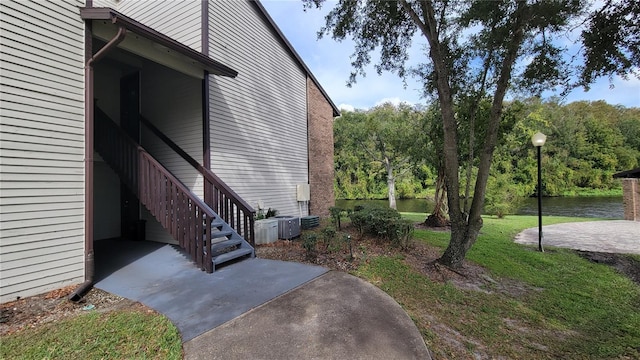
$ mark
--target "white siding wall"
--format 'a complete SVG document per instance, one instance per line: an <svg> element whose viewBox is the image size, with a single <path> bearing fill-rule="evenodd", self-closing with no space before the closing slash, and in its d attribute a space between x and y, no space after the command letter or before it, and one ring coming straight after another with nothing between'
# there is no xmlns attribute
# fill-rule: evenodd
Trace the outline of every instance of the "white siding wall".
<svg viewBox="0 0 640 360"><path fill-rule="evenodd" d="M243 1L210 1L209 6L210 56L240 72L236 79L211 76L211 128L212 170L255 208L259 200L267 207L275 208L283 215L299 215L299 205L296 200L296 184L308 184L307 141L306 76L253 5Z"/></svg>
<svg viewBox="0 0 640 360"><path fill-rule="evenodd" d="M158 1L122 0L117 10L123 14L172 38L198 51L201 51L201 0Z"/></svg>
<svg viewBox="0 0 640 360"><path fill-rule="evenodd" d="M143 116L149 120L173 141L197 161L202 164L203 160L201 80L190 77L153 63L147 62L141 74L141 104ZM174 174L177 178L203 200L203 178L196 170L150 132L143 125L142 138L142 144L145 149ZM143 219L147 220L146 233L147 240L175 243L167 231L144 209L142 213Z"/></svg>
<svg viewBox="0 0 640 360"><path fill-rule="evenodd" d="M63 0L30 2L1 0L0 5L0 70L3 78L0 84L0 232L0 303L44 292L65 285L77 283L83 280L84 253L84 97L83 92L84 24L79 15L78 7L84 6L84 1Z"/></svg>
<svg viewBox="0 0 640 360"><path fill-rule="evenodd" d="M108 7L113 9L117 9L119 2L118 0L93 0L93 2L92 6L95 7Z"/></svg>

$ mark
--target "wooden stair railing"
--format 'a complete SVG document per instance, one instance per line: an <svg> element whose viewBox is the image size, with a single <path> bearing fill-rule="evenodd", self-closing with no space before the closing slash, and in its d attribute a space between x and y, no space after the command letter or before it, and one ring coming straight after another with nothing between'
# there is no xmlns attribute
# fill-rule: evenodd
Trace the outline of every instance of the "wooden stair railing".
<svg viewBox="0 0 640 360"><path fill-rule="evenodd" d="M134 192L141 202L151 213L171 234L199 267L209 273L213 272L212 243L212 230L216 225L217 215L212 209L188 189L173 175L132 139L100 110L96 108L95 125L96 140L95 145L96 149L120 176L123 182Z"/></svg>
<svg viewBox="0 0 640 360"><path fill-rule="evenodd" d="M205 202L227 223L240 235L252 245L250 246L255 246L255 232L254 228L255 224L256 211L243 199L216 175L210 170L206 168L183 150L148 120L140 115L140 121L144 125L154 134L202 175L205 183Z"/></svg>

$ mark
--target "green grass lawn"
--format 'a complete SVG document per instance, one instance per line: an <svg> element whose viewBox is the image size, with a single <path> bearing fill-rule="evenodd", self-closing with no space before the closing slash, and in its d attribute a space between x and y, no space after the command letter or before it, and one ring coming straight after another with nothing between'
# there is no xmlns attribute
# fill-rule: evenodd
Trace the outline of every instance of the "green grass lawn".
<svg viewBox="0 0 640 360"><path fill-rule="evenodd" d="M519 231L537 225L537 216L512 216L504 219L486 218L480 237L466 258L486 268L490 277L497 282L487 287L486 292L460 289L449 283L434 282L414 270L403 261L402 256L375 258L357 270L357 274L377 285L397 300L410 314L423 334L430 348L440 357L454 357L459 354L441 329L437 331L432 328L434 323L442 324L453 333L461 334L465 340L463 345L470 357L477 349L493 357L505 356L509 358L640 358L640 287L607 266L589 262L569 250L549 248L544 254L531 247L515 244L512 240ZM416 230L415 238L430 245L443 248L447 245L449 233ZM556 217L544 217L545 224L573 221L594 220ZM407 218L418 221L424 220L424 214L403 214ZM508 284L524 291L504 291L503 284Z"/></svg>
<svg viewBox="0 0 640 360"><path fill-rule="evenodd" d="M94 312L60 321L46 324L38 328L26 330L1 338L0 359L120 359L182 359L182 346L180 336L174 325L165 317L156 313L146 313L138 311L115 311L107 313Z"/></svg>

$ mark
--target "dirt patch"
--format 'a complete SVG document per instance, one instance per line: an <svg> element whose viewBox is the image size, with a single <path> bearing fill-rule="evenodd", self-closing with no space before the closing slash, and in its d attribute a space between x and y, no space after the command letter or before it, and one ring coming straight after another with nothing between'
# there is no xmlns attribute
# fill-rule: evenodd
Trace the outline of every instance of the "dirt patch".
<svg viewBox="0 0 640 360"><path fill-rule="evenodd" d="M610 266L633 281L640 286L640 261L630 256L623 254L597 252L581 251L576 250L576 253L582 257L596 263L604 264Z"/></svg>
<svg viewBox="0 0 640 360"><path fill-rule="evenodd" d="M77 286L69 286L64 288L55 290L45 294L29 297L6 303L0 305L0 336L8 335L27 328L34 328L46 323L53 322L92 311L106 312L115 310L132 309L143 311L154 311L141 304L109 293L95 288L91 289L79 303L72 303L66 298Z"/></svg>

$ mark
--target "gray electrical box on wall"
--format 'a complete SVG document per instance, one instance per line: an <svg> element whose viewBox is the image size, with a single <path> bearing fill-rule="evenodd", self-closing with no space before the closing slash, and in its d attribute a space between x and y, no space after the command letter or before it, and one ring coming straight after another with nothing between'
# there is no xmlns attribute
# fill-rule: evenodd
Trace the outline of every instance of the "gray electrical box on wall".
<svg viewBox="0 0 640 360"><path fill-rule="evenodd" d="M310 189L309 184L298 184L297 187L297 201L301 202L310 201Z"/></svg>

